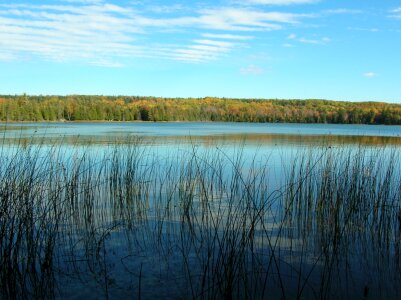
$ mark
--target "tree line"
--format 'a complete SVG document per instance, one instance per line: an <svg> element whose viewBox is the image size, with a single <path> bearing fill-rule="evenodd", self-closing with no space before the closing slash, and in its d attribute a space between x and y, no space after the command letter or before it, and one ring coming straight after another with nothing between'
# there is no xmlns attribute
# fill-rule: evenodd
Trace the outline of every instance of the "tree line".
<svg viewBox="0 0 401 300"><path fill-rule="evenodd" d="M0 121L156 121L212 121L235 122L278 122L301 123L373 124L401 125L401 105L379 102L351 102L320 100L312 100L242 99L216 98L211 97L201 98L167 98L128 96L85 96L81 95L59 96L51 96L5 95L0 97Z"/></svg>

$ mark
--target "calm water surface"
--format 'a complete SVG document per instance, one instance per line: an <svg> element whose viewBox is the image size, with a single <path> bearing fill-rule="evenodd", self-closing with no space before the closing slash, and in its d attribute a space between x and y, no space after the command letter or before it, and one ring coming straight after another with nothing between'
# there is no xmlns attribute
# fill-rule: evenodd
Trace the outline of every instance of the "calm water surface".
<svg viewBox="0 0 401 300"><path fill-rule="evenodd" d="M33 226L45 242L50 224L56 224L52 210L46 210L52 194L64 200L52 208L62 216L54 237L49 237L54 244L52 278L55 284L53 298L124 299L196 298L203 299L235 298L240 299L311 299L316 298L383 299L401 296L400 246L401 238L400 174L399 161L391 159L401 150L401 126L332 125L324 124L182 123L24 123L0 124L2 143L0 155L5 164L12 163L12 157L27 150L27 161L38 155L36 171L39 179L33 189L37 195L39 220L47 216L51 222ZM381 182L380 176L389 170L388 165L392 166L391 183ZM319 203L320 191L327 192L334 203ZM11 170L0 166L0 174L6 179ZM387 193L385 202L377 201L383 193ZM329 184L327 189L320 189L321 181ZM348 203L347 196L353 195L356 202ZM35 284L28 284L27 289L36 290ZM69 195L75 187L78 191L76 196ZM335 190L339 186L345 186L350 190ZM363 159L358 162L358 153L362 153ZM327 181L315 180L328 177Z"/></svg>
<svg viewBox="0 0 401 300"><path fill-rule="evenodd" d="M363 148L375 151L378 147L389 153L401 146L401 126L365 125L319 124L222 123L218 122L167 122L163 123L143 122L123 122L119 123L101 122L82 122L72 123L64 122L62 123L18 123L0 124L0 135L2 132L3 144L11 145L16 143L35 144L40 144L43 149L48 145L58 144L67 153L71 154L77 151L91 152L98 157L111 146L118 144L132 143L132 139L140 138L142 146L147 147L148 154L160 157L162 162L178 155L187 155L195 150L201 152L217 150L230 157L241 151L242 158L248 163L255 160L262 164L269 164L271 181L280 184L284 166L290 164L302 152L318 149L352 149Z"/></svg>
<svg viewBox="0 0 401 300"><path fill-rule="evenodd" d="M60 136L100 136L127 135L156 136L209 136L240 135L299 135L306 136L310 135L347 136L368 136L401 137L401 126L367 125L318 124L304 124L238 123L201 122L153 123L138 122L128 123L90 123L81 122L77 123L17 123L1 124L0 130L6 131L6 136L12 135L11 131L17 132L24 137L28 137L32 135Z"/></svg>

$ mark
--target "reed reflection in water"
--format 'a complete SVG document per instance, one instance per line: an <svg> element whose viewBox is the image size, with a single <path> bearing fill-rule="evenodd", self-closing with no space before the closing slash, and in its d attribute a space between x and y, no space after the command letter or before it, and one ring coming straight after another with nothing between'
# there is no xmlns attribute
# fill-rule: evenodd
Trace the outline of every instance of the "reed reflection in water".
<svg viewBox="0 0 401 300"><path fill-rule="evenodd" d="M268 156L248 155L240 145L228 152L221 146L199 147L193 144L181 151L157 152L149 142L134 138L127 142L97 148L67 147L57 144L22 143L2 146L0 170L0 211L1 293L3 298L167 298L237 299L288 298L397 298L401 296L400 275L401 212L400 207L401 180L397 148L371 147L305 149L281 166L280 180L273 181L270 167L279 163L269 161Z"/></svg>

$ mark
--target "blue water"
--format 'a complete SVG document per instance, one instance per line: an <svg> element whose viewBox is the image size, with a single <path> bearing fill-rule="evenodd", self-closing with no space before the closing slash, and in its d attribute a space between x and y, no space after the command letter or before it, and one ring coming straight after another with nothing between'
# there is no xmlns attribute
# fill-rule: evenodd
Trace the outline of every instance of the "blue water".
<svg viewBox="0 0 401 300"><path fill-rule="evenodd" d="M123 135L158 136L202 136L225 135L240 135L254 134L261 135L270 134L307 136L312 135L349 136L366 136L401 137L401 126L369 125L320 124L292 124L250 123L238 123L184 122L148 123L143 122L121 123L83 123L12 123L0 125L0 131L5 131L6 137L19 132L22 137L28 137L32 135L37 135L56 136L60 135L65 136Z"/></svg>
<svg viewBox="0 0 401 300"><path fill-rule="evenodd" d="M137 143L146 148L149 156L157 157L161 162L169 163L173 158L190 156L194 151L199 155L208 151L217 152L229 158L240 153L246 165L251 162L256 162L260 165L267 164L270 169L269 178L274 185L282 184L281 178L286 167L290 165L299 154L309 151L329 149L333 151L337 149L356 149L361 147L375 150L378 146L383 151L390 153L396 148L401 147L401 126L325 124L237 123L207 122L95 122L79 122L75 123L65 122L51 123L0 123L0 139L3 138L2 152L9 152L13 148L12 144L19 143L24 139L26 144L40 144L41 149L45 152L55 145L68 157L84 152L100 158L114 146L127 138L128 143Z"/></svg>
<svg viewBox="0 0 401 300"><path fill-rule="evenodd" d="M41 153L40 159L44 160L54 154L59 166L73 165L75 158L84 154L89 158L88 166L95 167L115 150L134 142L138 143L139 151L143 150L138 169L145 174L150 166L156 170L157 178L150 191L157 191L161 183L173 186L175 173L196 155L197 163L217 156L221 159L210 162L224 161L222 180L229 182L229 178L237 171L245 180L248 174L259 168L269 170L264 179L272 194L286 183L291 166L297 158L303 155L343 151L345 155L362 147L366 154L374 156L379 151L385 158L401 147L401 126L340 125L326 124L265 124L243 123L144 123L24 123L0 124L0 158L6 162L22 149L30 148ZM159 242L153 245L152 233L157 237L156 204L149 200L145 217L136 215L134 209L127 211L125 206L107 205L107 201L100 197L93 202L104 209L94 209L94 221L85 227L87 219L85 214L65 224L66 228L77 228L77 233L73 232L74 250L70 244L58 244L57 249L61 267L68 271L58 273L60 294L66 298L105 298L104 281L109 283L111 298L135 298L141 283L143 298L158 299L164 297L190 296L188 283L182 272L184 264L180 261L183 251L179 233L191 235L183 229L186 223L179 218L168 217ZM318 244L304 245L296 236L281 237L279 247L283 264L279 266L287 284L288 296L298 289L297 270L302 270L306 276L311 270L315 270L310 276L311 289L305 295L313 297L311 290L319 288L320 272L322 265ZM365 284L370 286L371 290L380 270L372 269L362 270L374 278L358 273L360 260L356 259L347 264L356 283L350 283L351 289L355 286L355 290L348 297L361 296ZM93 265L89 264L90 250L83 246L87 234L88 246L93 241L96 252L93 258ZM192 249L188 251L189 262L195 273L199 267L196 263L196 254ZM280 289L274 286L268 293L273 298L280 298ZM377 258L369 251L361 260L374 263ZM318 229L310 227L311 240L319 241ZM260 248L261 258L265 257L267 265L269 258L268 248ZM76 269L72 269L72 260L67 254L75 251ZM81 198L83 207L79 212L85 212L86 197ZM134 225L131 229L127 224L126 215ZM107 229L114 223L119 225L115 230ZM297 256L298 249L304 261L299 262ZM234 165L239 156L244 164ZM274 239L273 223L266 222L270 227ZM104 252L98 250L99 245L104 245ZM147 180L150 178L138 176L138 180ZM273 201L271 207L273 211L277 204ZM173 214L177 207L167 211ZM207 169L219 166L207 165ZM355 258L352 252L347 257ZM169 195L161 195L163 200ZM133 139L124 140L127 136ZM144 138L138 141L135 137ZM309 253L304 257L304 251ZM140 223L143 218L146 222ZM140 272L142 277L138 280ZM292 252L287 250L292 247Z"/></svg>

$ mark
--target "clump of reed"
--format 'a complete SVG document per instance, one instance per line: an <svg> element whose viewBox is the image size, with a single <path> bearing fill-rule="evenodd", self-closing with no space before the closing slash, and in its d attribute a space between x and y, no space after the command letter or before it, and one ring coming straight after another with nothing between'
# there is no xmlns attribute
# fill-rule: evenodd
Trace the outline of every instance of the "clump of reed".
<svg viewBox="0 0 401 300"><path fill-rule="evenodd" d="M68 297L68 287L87 289L99 297L134 296L147 298L156 296L211 299L254 298L287 298L384 297L399 296L400 260L401 223L399 158L397 153L378 149L318 149L296 155L282 173L284 184L278 188L271 180L270 161L255 156L249 160L240 146L229 154L220 148L198 149L195 145L161 154L138 138L105 147L90 147L32 144L9 147L3 144L0 157L0 252L1 256L0 289L3 298L45 298Z"/></svg>
<svg viewBox="0 0 401 300"><path fill-rule="evenodd" d="M342 274L346 274L346 269L351 269L361 277L367 279L366 288L374 286L378 291L383 274L396 282L400 277L399 247L400 243L401 217L401 177L399 155L396 149L388 149L385 153L383 148L356 148L354 149L328 149L322 153L312 153L308 156L301 156L292 164L286 192L284 213L287 218L286 222L293 225L287 227L290 234L300 237L304 244L314 247L315 262L321 264L319 295L324 298L328 298L337 292L333 288L334 286L343 290L350 284L350 289L354 288ZM396 294L400 293L400 287L389 285L390 290ZM361 272L354 265L357 261L366 269Z"/></svg>

